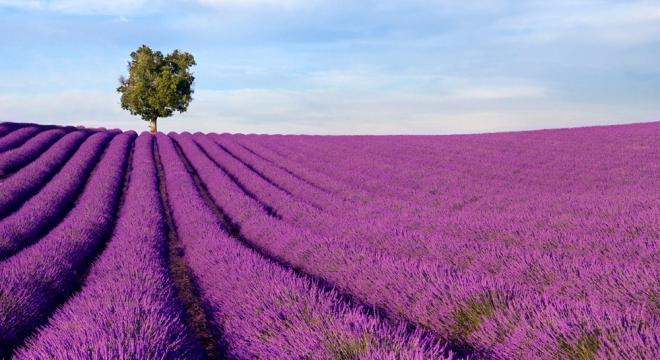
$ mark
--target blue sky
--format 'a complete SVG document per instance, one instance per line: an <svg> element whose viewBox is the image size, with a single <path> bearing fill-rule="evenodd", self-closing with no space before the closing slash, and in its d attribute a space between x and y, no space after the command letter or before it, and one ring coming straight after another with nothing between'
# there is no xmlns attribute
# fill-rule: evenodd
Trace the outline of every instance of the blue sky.
<svg viewBox="0 0 660 360"><path fill-rule="evenodd" d="M158 121L161 130L278 133L359 134L410 133L464 133L655 121L660 120L660 1L621 1L575 0L570 1L440 0L428 1L219 0L89 0L0 0L0 120L146 129L146 123L122 110L115 90L118 77L125 73L129 53L143 43L166 52L176 48L195 54L196 93L187 113Z"/></svg>

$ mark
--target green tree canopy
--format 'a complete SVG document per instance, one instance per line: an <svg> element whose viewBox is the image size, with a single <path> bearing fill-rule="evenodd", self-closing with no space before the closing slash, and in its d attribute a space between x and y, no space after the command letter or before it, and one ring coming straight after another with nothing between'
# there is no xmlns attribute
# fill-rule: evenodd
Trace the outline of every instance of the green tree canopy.
<svg viewBox="0 0 660 360"><path fill-rule="evenodd" d="M189 70L191 66L196 64L193 56L189 53L176 50L165 56L159 51L155 51L143 44L140 48L130 54L131 60L128 64L129 78L119 77L120 86L116 90L121 93L121 106L132 114L139 116L144 120L150 122L150 129L153 134L157 131L157 118L162 117L169 117L176 111L185 112L192 99L194 76Z"/></svg>

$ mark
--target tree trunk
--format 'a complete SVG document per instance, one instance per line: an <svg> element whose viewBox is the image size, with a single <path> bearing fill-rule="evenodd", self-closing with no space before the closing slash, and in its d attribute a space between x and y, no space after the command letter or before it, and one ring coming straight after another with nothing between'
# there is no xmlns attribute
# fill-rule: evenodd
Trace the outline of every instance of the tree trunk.
<svg viewBox="0 0 660 360"><path fill-rule="evenodd" d="M155 119L150 120L149 125L150 133L155 135L157 132L157 118L153 118Z"/></svg>

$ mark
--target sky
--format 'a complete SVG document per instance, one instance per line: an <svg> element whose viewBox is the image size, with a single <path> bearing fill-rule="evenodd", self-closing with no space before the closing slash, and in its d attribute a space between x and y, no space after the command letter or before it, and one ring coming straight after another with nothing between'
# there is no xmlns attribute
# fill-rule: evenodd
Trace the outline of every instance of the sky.
<svg viewBox="0 0 660 360"><path fill-rule="evenodd" d="M148 124L119 107L118 76L125 75L130 53L144 43L165 53L177 49L192 53L197 60L194 98L187 112L159 120L159 131L319 134L431 134L472 133L660 121L660 1L568 0L564 1L450 0L333 0L0 0L0 120L143 130Z"/></svg>

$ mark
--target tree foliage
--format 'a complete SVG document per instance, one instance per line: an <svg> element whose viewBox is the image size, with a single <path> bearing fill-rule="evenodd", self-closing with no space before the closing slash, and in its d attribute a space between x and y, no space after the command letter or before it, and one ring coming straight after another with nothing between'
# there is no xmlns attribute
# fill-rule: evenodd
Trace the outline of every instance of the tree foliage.
<svg viewBox="0 0 660 360"><path fill-rule="evenodd" d="M128 64L129 78L122 77L119 79L120 85L116 90L121 93L121 106L133 115L140 116L143 120L152 122L154 132L157 118L170 116L176 111L185 112L192 99L194 76L189 70L191 66L196 64L193 55L175 50L170 54L164 56L160 51L155 51L143 44L140 48L130 54L131 60Z"/></svg>

